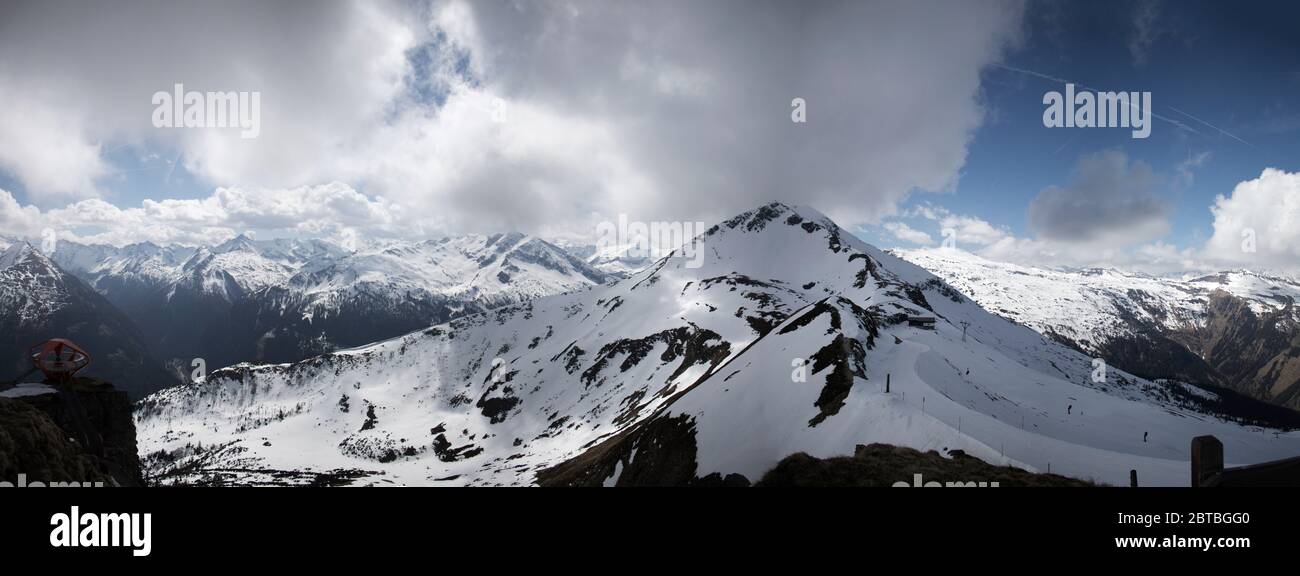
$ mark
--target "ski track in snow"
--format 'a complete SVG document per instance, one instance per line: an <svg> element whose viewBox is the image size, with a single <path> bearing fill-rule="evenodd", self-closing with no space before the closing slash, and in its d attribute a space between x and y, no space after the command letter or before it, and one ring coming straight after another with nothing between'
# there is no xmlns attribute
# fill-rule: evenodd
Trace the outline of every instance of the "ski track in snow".
<svg viewBox="0 0 1300 576"><path fill-rule="evenodd" d="M962 450L988 461L1126 486L1132 468L1143 485L1187 485L1190 438L1211 433L1224 442L1227 460L1241 465L1300 453L1300 435L1245 427L1180 407L1156 394L1162 386L1112 369L1105 383L1091 383L1091 359L982 309L919 267L860 242L812 209L774 204L737 216L695 240L707 258L697 270L673 255L618 282L493 310L390 340L289 365L234 367L210 374L206 381L165 390L141 402L136 414L141 455L164 481L188 481L222 470L235 481L264 479L270 470L321 473L364 470L357 484L530 485L539 470L564 462L603 439L659 416L692 416L698 449L696 475L740 473L753 481L790 453L802 451L821 457L852 454L854 445L881 442L928 450ZM856 342L865 348L860 370L837 411L817 406L835 364L815 372L810 362L804 383L792 379L792 360L814 358L838 342ZM908 314L934 315L939 321L932 332L897 320ZM619 461L605 483L613 484L635 454ZM843 365L858 372L850 353ZM961 322L970 322L963 342Z"/></svg>

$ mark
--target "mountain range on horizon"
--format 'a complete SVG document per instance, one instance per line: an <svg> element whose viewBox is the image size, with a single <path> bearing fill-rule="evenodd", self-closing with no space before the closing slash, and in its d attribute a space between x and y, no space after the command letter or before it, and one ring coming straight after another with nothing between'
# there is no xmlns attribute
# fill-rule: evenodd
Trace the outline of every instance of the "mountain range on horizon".
<svg viewBox="0 0 1300 576"><path fill-rule="evenodd" d="M241 365L214 371L205 379L160 391L137 403L141 451L151 476L162 483L319 483L325 478L363 484L578 485L753 483L785 456L801 451L820 458L853 452L854 445L875 442L975 456L989 462L1121 485L1136 468L1147 486L1187 483L1187 444L1194 435L1213 434L1224 442L1230 463L1245 464L1291 455L1300 445L1295 413L1188 380L1144 377L1114 364L1097 380L1093 359L1078 346L1009 320L958 285L850 235L815 209L773 203L735 216L692 240L704 264L693 268L674 253L616 282L513 303L462 316L391 339L287 364Z"/></svg>
<svg viewBox="0 0 1300 576"><path fill-rule="evenodd" d="M153 353L135 322L85 282L63 270L38 250L25 243L13 243L0 251L0 381L14 379L33 372L33 367L27 355L29 348L51 338L70 338L92 352L93 361L89 372L114 383L135 398L178 382Z"/></svg>
<svg viewBox="0 0 1300 576"><path fill-rule="evenodd" d="M546 241L516 233L485 236L471 235L420 242L374 241L355 251L318 239L255 240L242 234L211 248L140 243L120 247L60 241L50 263L87 283L135 323L150 357L162 358L172 376L139 389L153 390L188 378L193 358L203 358L208 370L240 362L292 362L317 354L390 338L461 315L628 276L652 261L627 247L599 247L571 240ZM1300 406L1300 371L1296 365L1296 311L1289 305L1300 292L1300 283L1288 277L1241 270L1181 277L1156 276L1113 269L1041 268L991 261L955 249L911 249L892 252L939 275L992 311L1125 370L1154 379L1169 378L1236 393L1295 409ZM521 273L510 259L537 264L513 284L505 279ZM507 254L495 275L488 269L502 252ZM0 248L26 242L0 238Z"/></svg>
<svg viewBox="0 0 1300 576"><path fill-rule="evenodd" d="M255 241L243 234L214 247L161 246L145 242L121 247L59 242L48 258L41 254L39 261L49 271L41 275L8 273L3 287L14 295L37 294L43 288L32 279L38 276L55 278L53 292L89 291L95 295L85 307L122 319L158 368L166 366L166 374L131 375L96 362L88 373L131 382L122 385L137 396L190 378L199 358L207 371L241 362L293 362L321 353L397 336L460 315L606 282L611 276L543 240L518 233L451 237L421 242L390 242L353 252L319 239ZM16 295L0 307L0 319L40 326L40 339L78 333L76 319L55 315L69 298L45 299L44 308L21 307ZM25 241L7 241L8 248L38 255L40 251ZM0 378L22 374L18 362Z"/></svg>

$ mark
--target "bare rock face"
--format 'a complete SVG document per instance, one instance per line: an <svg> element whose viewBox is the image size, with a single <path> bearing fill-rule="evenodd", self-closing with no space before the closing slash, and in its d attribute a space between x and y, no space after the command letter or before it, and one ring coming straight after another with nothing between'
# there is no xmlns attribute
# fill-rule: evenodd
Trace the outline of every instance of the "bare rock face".
<svg viewBox="0 0 1300 576"><path fill-rule="evenodd" d="M116 390L110 385L79 379L61 392L0 399L0 482L17 482L19 475L25 475L27 482L57 482L102 483L106 486L140 486L144 484L137 454L136 438L131 405L126 393Z"/></svg>
<svg viewBox="0 0 1300 576"><path fill-rule="evenodd" d="M1289 302L1278 310L1262 313L1252 310L1247 301L1222 291L1211 293L1206 306L1206 321L1203 327L1184 331L1174 336L1189 349L1205 359L1217 374L1222 386L1245 395L1300 411L1300 327L1296 323L1293 305Z"/></svg>
<svg viewBox="0 0 1300 576"><path fill-rule="evenodd" d="M550 487L601 487L609 478L614 477L618 486L686 486L698 483L702 479L696 478L696 450L695 427L690 418L684 415L675 417L654 417L644 423L590 449L579 456L554 467L538 472L538 484ZM615 472L625 470L615 478Z"/></svg>
<svg viewBox="0 0 1300 576"><path fill-rule="evenodd" d="M950 451L947 457L935 451L922 452L909 448L883 444L857 445L854 455L820 459L801 452L785 458L755 485L762 487L889 487L899 484L915 485L919 479L924 483L938 483L945 486L1027 486L1092 486L1092 483L1053 474L1039 474L1007 466L995 466L957 450Z"/></svg>
<svg viewBox="0 0 1300 576"><path fill-rule="evenodd" d="M109 477L98 469L93 459L42 411L21 400L0 398L0 481L16 485L20 483L40 482L46 483L65 482L109 482Z"/></svg>

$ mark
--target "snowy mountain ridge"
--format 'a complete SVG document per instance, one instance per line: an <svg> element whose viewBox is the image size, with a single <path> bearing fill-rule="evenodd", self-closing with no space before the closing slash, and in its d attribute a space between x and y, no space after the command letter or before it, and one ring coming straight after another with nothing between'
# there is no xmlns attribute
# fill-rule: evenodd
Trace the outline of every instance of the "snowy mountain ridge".
<svg viewBox="0 0 1300 576"><path fill-rule="evenodd" d="M1268 276L1244 270L1223 272L1184 279L1153 276L1110 269L1055 270L991 261L961 250L939 248L892 251L902 258L928 269L991 310L1045 333L1061 334L1085 345L1102 340L1110 329L1123 329L1126 325L1117 321L1118 316L1129 314L1169 329L1180 329L1204 325L1205 305L1211 293L1219 289L1246 300L1255 313L1269 313L1285 308L1289 302L1300 298L1300 283L1286 278Z"/></svg>
<svg viewBox="0 0 1300 576"><path fill-rule="evenodd" d="M648 251L633 244L628 244L605 246L578 241L562 239L555 239L551 242L583 260L591 266L614 277L625 278L653 263L654 259L647 254Z"/></svg>
<svg viewBox="0 0 1300 576"><path fill-rule="evenodd" d="M313 296L366 289L360 286L391 285L395 291L420 290L454 298L485 298L493 303L508 303L606 281L608 276L539 239L520 234L452 236L433 241L387 243L353 252L322 240L279 239L260 241L241 235L214 247L158 246L147 242L118 248L104 245L85 245L65 241L59 243L53 259L100 288L133 279L147 285L166 285L169 294L188 289L230 300L277 286ZM323 303L330 298L316 298Z"/></svg>
<svg viewBox="0 0 1300 576"><path fill-rule="evenodd" d="M1247 271L1230 271L1181 279L1157 277L1110 270L1049 270L987 260L963 251L948 249L896 250L897 255L932 271L989 310L1091 354L1151 376L1174 377L1232 388L1254 397L1300 409L1300 366L1291 360L1300 349L1300 310L1293 305L1300 296L1300 282ZM1139 356L1127 353L1136 347L1149 349Z"/></svg>
<svg viewBox="0 0 1300 576"><path fill-rule="evenodd" d="M322 240L289 239L255 240L243 234L216 246L193 249L140 243L120 248L60 242L53 257L134 318L159 356L186 376L193 359L200 358L213 368L243 361L291 362L319 353L391 337L441 322L458 315L603 283L610 277L547 242L520 233L450 237L432 241L368 243L359 250L348 250Z"/></svg>
<svg viewBox="0 0 1300 576"><path fill-rule="evenodd" d="M32 366L26 352L31 346L54 337L71 338L91 350L94 360L84 374L120 382L120 388L137 397L176 382L162 370L162 364L151 355L133 322L80 279L62 270L57 264L26 242L17 241L0 253L0 380L8 380L30 373Z"/></svg>
<svg viewBox="0 0 1300 576"><path fill-rule="evenodd" d="M26 242L18 242L8 246L0 254L0 317L14 318L19 328L38 327L53 314L68 304L69 298L62 286L64 281L63 273L45 256Z"/></svg>
<svg viewBox="0 0 1300 576"><path fill-rule="evenodd" d="M142 455L153 477L163 483L320 483L470 485L593 484L676 484L755 480L782 458L799 450L820 457L851 453L855 445L878 442L942 451L961 450L985 460L1120 484L1137 468L1145 484L1186 484L1188 443L1194 435L1214 434L1224 442L1231 463L1250 463L1294 454L1300 447L1300 434L1269 431L1212 413L1214 394L1177 383L1148 381L1116 369L1094 382L1092 358L988 312L927 271L863 243L811 208L773 204L735 216L691 241L705 258L697 269L675 253L617 283L528 301L460 318L399 337L290 364L235 366L212 373L206 380L162 391L140 402L136 415ZM934 330L912 325L915 316L935 316Z"/></svg>

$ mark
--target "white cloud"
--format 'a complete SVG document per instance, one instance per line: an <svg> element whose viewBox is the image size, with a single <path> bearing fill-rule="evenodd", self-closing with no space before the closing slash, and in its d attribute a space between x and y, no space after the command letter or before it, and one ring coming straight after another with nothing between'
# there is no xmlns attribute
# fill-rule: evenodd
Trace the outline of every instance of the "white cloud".
<svg viewBox="0 0 1300 576"><path fill-rule="evenodd" d="M924 202L908 209L903 216L931 222L934 228L954 230L958 248L971 251L987 259L1041 267L1111 267L1148 273L1178 275L1244 268L1261 272L1300 275L1300 174L1271 168L1264 170L1258 178L1238 183L1229 196L1218 195L1210 209L1214 219L1214 234L1203 244L1193 243L1182 247L1162 240L1153 240L1140 229L1149 226L1142 217L1127 217L1127 221L1137 221L1139 232L1121 232L1099 235L1061 234L1021 238L976 216L956 214L944 207ZM1121 156L1112 155L1091 158L1094 165L1080 171L1092 174L1100 172L1104 177L1084 174L1070 190L1091 192L1079 201L1097 200L1115 201L1114 191L1132 190L1122 182L1138 169ZM1175 170L1190 170L1210 158L1204 153L1191 156ZM1110 191L1102 190L1106 182L1114 183ZM1140 175L1138 181L1151 179L1152 175Z"/></svg>
<svg viewBox="0 0 1300 576"><path fill-rule="evenodd" d="M983 246L996 243L1010 236L1008 231L996 227L986 221L975 217L954 215L949 214L941 218L939 223L942 229L952 231L957 242Z"/></svg>
<svg viewBox="0 0 1300 576"><path fill-rule="evenodd" d="M143 241L205 245L217 244L239 233L249 232L271 236L293 235L336 238L355 236L358 230L387 237L406 237L412 226L420 226L404 215L401 209L381 199L370 199L344 184L336 183L287 189L260 189L220 188L206 198L190 199L146 200L136 207L120 208L100 199L85 199L61 208L43 211L33 206L22 206L6 190L0 190L0 224L17 236L38 238L47 227L63 238L91 243L124 244Z"/></svg>
<svg viewBox="0 0 1300 576"><path fill-rule="evenodd" d="M171 159L179 152L186 169L212 188L284 191L338 180L387 205L400 206L416 232L590 227L593 214L628 213L639 219L713 220L776 198L815 205L847 225L879 221L913 190L946 191L954 188L973 132L984 119L978 96L981 71L1018 38L1023 2L770 3L720 1L499 3L283 2L69 4L55 1L6 3L0 9L0 83L34 112L0 129L0 165L31 192L23 201L47 210L75 198L99 197L98 185L114 174L101 155L106 144L127 143ZM241 140L237 130L158 130L149 125L152 93L180 82L195 90L254 90L262 92L261 137ZM790 123L790 101L797 96L808 101L808 123ZM490 117L496 97L508 103L505 123ZM931 33L943 21L963 22L939 36ZM49 91L63 98L28 97Z"/></svg>
<svg viewBox="0 0 1300 576"><path fill-rule="evenodd" d="M996 243L1012 236L1011 231L996 226L978 217L956 214L944 207L925 202L910 208L905 214L910 217L919 217L936 222L939 229L938 233L946 238L950 233L959 245L968 245L985 246Z"/></svg>
<svg viewBox="0 0 1300 576"><path fill-rule="evenodd" d="M13 89L7 85L0 94L0 170L13 174L30 189L37 190L46 198L55 201L94 196L101 193L96 181L109 173L109 167L100 157L101 145L84 139L78 128L85 119L70 115L79 113L76 107L62 108L57 104L63 99L49 91ZM6 83L0 73L0 86Z"/></svg>
<svg viewBox="0 0 1300 576"><path fill-rule="evenodd" d="M1214 232L1204 248L1206 257L1226 265L1244 266L1256 269L1279 269L1294 273L1300 270L1300 174L1270 168L1264 170L1258 178L1238 183L1229 196L1218 195L1210 209L1214 217ZM1249 244L1244 244L1248 236L1253 237L1254 252L1249 251Z"/></svg>
<svg viewBox="0 0 1300 576"><path fill-rule="evenodd" d="M41 232L43 219L39 209L32 206L23 206L7 191L0 189L0 230L4 230L4 235L26 238L38 238Z"/></svg>
<svg viewBox="0 0 1300 576"><path fill-rule="evenodd" d="M113 173L101 153L109 143L141 146L171 158L181 151L186 167L212 185L287 187L331 180L339 158L355 152L351 147L382 121L405 89L410 70L406 54L427 31L401 2L372 2L123 2L110 5L51 0L38 2L6 2L0 5L0 87L0 167L14 175L30 193L26 201L49 207L67 199L101 196L96 184ZM151 126L152 94L171 89L176 82L196 91L260 91L262 135L254 140L241 139L238 130L159 129Z"/></svg>
<svg viewBox="0 0 1300 576"><path fill-rule="evenodd" d="M904 223L895 221L883 223L883 227L897 238L904 241L923 246L931 246L936 242L929 234L913 228Z"/></svg>

